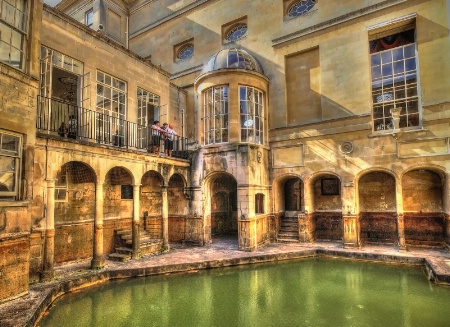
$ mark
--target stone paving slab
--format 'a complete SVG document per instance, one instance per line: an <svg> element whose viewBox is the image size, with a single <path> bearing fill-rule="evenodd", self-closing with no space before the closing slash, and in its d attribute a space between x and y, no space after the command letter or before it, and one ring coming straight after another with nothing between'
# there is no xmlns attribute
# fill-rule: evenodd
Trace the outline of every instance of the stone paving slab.
<svg viewBox="0 0 450 327"><path fill-rule="evenodd" d="M253 252L238 251L235 240L220 239L210 246L204 247L195 247L179 245L173 245L170 252L125 262L106 261L104 270L89 270L90 260L85 260L68 264L55 268L55 279L50 282L31 285L28 294L14 300L0 304L0 326L4 327L17 326L33 326L56 298L67 292L105 282L110 279L178 272L254 263L294 259L315 256L327 256L344 258L353 260L384 261L405 264L423 264L427 269L429 279L438 283L450 285L450 253L442 249L412 249L400 253L396 247L382 246L366 246L361 249L344 249L341 243L324 242L311 245L296 243L283 244L279 243L270 244Z"/></svg>

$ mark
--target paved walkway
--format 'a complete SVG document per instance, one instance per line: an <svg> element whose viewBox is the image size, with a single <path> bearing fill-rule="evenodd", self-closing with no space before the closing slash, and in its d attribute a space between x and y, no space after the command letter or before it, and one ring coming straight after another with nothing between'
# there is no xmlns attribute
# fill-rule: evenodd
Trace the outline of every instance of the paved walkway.
<svg viewBox="0 0 450 327"><path fill-rule="evenodd" d="M429 278L444 284L450 284L450 253L444 250L434 249L413 249L400 253L396 247L382 246L366 246L361 249L344 249L341 243L322 242L311 245L306 245L298 243L282 244L271 244L252 252L246 252L238 251L236 239L214 239L212 246L205 247L197 247L178 245L172 245L170 252L121 263L107 260L104 270L89 270L90 260L85 260L57 267L55 271L55 279L51 282L32 285L27 295L0 305L0 327L34 325L39 317L54 299L65 292L94 284L100 283L112 278L121 278L184 271L195 269L204 269L224 266L281 260L320 255L337 256L352 259L396 262L401 263L424 264L427 268Z"/></svg>

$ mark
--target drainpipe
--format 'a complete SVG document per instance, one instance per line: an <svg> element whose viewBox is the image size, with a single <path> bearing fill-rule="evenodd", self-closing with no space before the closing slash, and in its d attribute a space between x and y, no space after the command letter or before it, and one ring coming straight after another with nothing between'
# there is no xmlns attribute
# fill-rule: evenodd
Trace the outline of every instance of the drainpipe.
<svg viewBox="0 0 450 327"><path fill-rule="evenodd" d="M125 31L126 37L126 49L129 49L129 18L127 15L126 20L126 33Z"/></svg>

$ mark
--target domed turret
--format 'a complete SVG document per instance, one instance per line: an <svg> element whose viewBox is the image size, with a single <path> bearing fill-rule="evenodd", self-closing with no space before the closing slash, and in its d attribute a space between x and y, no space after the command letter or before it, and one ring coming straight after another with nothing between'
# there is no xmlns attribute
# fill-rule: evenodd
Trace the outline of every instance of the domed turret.
<svg viewBox="0 0 450 327"><path fill-rule="evenodd" d="M263 70L259 62L252 56L244 50L233 48L230 49L224 49L212 56L209 60L204 66L200 75L214 71L225 69L242 69L257 72L264 75Z"/></svg>

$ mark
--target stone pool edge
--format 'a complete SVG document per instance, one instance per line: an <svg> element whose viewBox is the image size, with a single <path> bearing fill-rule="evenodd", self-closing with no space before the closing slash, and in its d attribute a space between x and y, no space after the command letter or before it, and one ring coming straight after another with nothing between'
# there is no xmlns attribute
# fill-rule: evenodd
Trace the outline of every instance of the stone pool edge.
<svg viewBox="0 0 450 327"><path fill-rule="evenodd" d="M115 268L107 270L91 271L85 273L81 276L76 276L54 281L44 284L40 284L36 289L46 290L44 297L35 308L26 323L26 326L35 326L40 320L48 309L57 298L67 293L115 279L150 276L174 273L188 272L194 270L202 270L243 265L299 259L313 257L331 257L355 260L413 265L422 265L426 268L428 280L437 284L450 285L450 274L438 273L432 262L427 258L416 256L406 256L382 253L364 252L353 252L342 250L318 249L305 249L282 253L258 254L243 257L207 260L152 266L147 266L136 268Z"/></svg>

